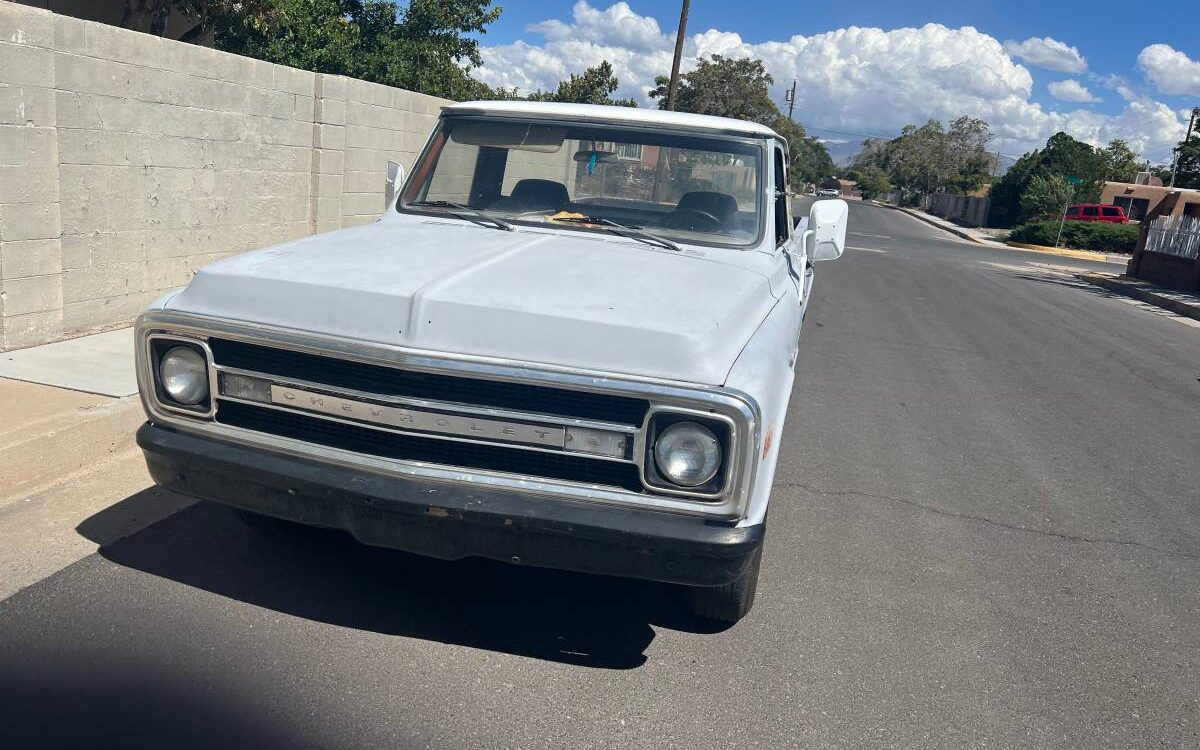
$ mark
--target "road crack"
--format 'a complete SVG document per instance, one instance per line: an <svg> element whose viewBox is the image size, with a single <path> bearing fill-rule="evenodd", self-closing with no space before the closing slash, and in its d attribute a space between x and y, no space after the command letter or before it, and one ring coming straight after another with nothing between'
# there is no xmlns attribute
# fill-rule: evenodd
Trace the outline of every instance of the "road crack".
<svg viewBox="0 0 1200 750"><path fill-rule="evenodd" d="M1090 537L1012 524L981 516L958 512L922 503L909 499L854 490L827 490L796 482L782 482L779 486L804 490L814 494L833 497L850 496L882 500L905 505L941 516L980 523L1007 530L1055 538L1078 543L1119 545L1136 547L1170 556L1200 561L1200 554L1196 554L1167 549L1134 541L1101 537Z"/></svg>

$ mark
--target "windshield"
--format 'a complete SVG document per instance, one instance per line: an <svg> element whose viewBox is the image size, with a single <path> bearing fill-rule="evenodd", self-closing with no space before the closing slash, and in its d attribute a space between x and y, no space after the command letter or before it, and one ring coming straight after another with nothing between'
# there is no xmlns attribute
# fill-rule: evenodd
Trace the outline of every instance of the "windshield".
<svg viewBox="0 0 1200 750"><path fill-rule="evenodd" d="M614 222L678 242L738 247L756 244L762 235L761 184L761 147L754 142L729 138L700 138L613 127L455 118L444 121L407 186L399 211L425 211L440 202L486 211L489 215L518 224L552 225L586 231L610 231Z"/></svg>

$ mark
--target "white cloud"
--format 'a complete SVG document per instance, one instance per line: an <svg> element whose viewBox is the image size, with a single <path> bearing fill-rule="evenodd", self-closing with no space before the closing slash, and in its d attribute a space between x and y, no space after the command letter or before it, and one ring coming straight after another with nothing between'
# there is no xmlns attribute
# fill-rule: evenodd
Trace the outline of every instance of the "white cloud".
<svg viewBox="0 0 1200 750"><path fill-rule="evenodd" d="M998 40L971 27L954 29L931 23L922 27L890 30L853 27L777 41L750 43L734 32L710 28L685 40L683 71L693 68L699 57L713 54L761 58L776 81L771 94L782 105L785 90L797 79L796 119L809 127L848 133L897 133L904 125L934 118L947 122L963 114L986 119L996 137L991 147L1015 155L1043 145L1047 137L1060 130L1098 145L1115 136L1127 139L1133 148L1154 157L1172 147L1187 125L1172 108L1139 96L1121 79L1100 82L1127 95L1124 110L1114 115L1083 110L1057 111L1031 101L1034 79L1027 68L1017 63ZM615 95L633 98L644 106L657 106L646 95L656 76L670 72L674 36L663 33L658 23L621 2L601 10L582 0L574 5L571 19L546 21L529 27L540 39L482 48L484 65L472 73L491 86L515 87L524 92L551 89L562 79L607 59L622 84Z"/></svg>
<svg viewBox="0 0 1200 750"><path fill-rule="evenodd" d="M1104 76L1091 76L1091 79L1108 89L1113 90L1127 102L1137 101L1143 98L1129 83L1124 77L1114 74L1109 74Z"/></svg>
<svg viewBox="0 0 1200 750"><path fill-rule="evenodd" d="M626 2L618 2L603 11L593 8L585 0L580 0L573 6L573 23L569 25L561 21L554 19L530 25L528 31L539 33L549 41L580 40L602 45L613 45L639 52L659 50L665 43L672 43L674 36L663 35L656 20L651 17L637 15Z"/></svg>
<svg viewBox="0 0 1200 750"><path fill-rule="evenodd" d="M1075 74L1083 73L1087 68L1086 60L1075 47L1049 37L1032 37L1022 42L1007 40L1003 46L1005 52L1034 66L1064 73Z"/></svg>
<svg viewBox="0 0 1200 750"><path fill-rule="evenodd" d="M1137 61L1148 82L1160 92L1166 94L1200 96L1200 61L1192 60L1188 55L1165 44L1154 44L1144 48L1138 55Z"/></svg>
<svg viewBox="0 0 1200 750"><path fill-rule="evenodd" d="M1103 100L1095 96L1083 85L1075 79L1067 79L1067 80L1051 82L1047 86L1048 91L1053 97L1065 101L1083 103L1095 103Z"/></svg>

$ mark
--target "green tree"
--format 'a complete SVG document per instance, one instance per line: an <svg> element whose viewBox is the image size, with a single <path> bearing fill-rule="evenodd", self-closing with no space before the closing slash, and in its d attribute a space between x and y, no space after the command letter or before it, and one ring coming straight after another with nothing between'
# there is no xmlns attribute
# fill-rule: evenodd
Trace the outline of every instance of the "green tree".
<svg viewBox="0 0 1200 750"><path fill-rule="evenodd" d="M872 166L882 171L893 184L906 194L932 193L945 189L964 192L975 190L987 181L994 162L985 145L991 137L988 124L980 119L963 116L952 122L948 129L938 121L931 120L921 126L909 125L902 129L901 135L891 140L867 140L853 163L860 171Z"/></svg>
<svg viewBox="0 0 1200 750"><path fill-rule="evenodd" d="M808 137L804 128L777 111L775 116L766 124L786 139L789 147L789 176L792 188L800 188L809 183L818 183L832 176L836 172L836 167L825 146L817 139Z"/></svg>
<svg viewBox="0 0 1200 750"><path fill-rule="evenodd" d="M1127 141L1120 139L1112 139L1100 152L1104 165L1104 179L1109 181L1124 182L1132 182L1137 173L1148 169L1148 163L1139 159L1137 154L1131 149Z"/></svg>
<svg viewBox="0 0 1200 750"><path fill-rule="evenodd" d="M873 165L868 165L846 176L855 181L864 198L874 198L888 193L893 189L886 173L878 167Z"/></svg>
<svg viewBox="0 0 1200 750"><path fill-rule="evenodd" d="M195 43L200 41L212 33L219 20L232 14L238 14L248 17L262 18L270 12L271 0L125 0L119 25L125 28L164 37L169 21L175 17L182 18L193 24L178 38L182 41Z"/></svg>
<svg viewBox="0 0 1200 750"><path fill-rule="evenodd" d="M402 12L394 0L254 0L255 12L244 12L245 2L227 0L209 17L218 49L317 72L339 74L453 99L496 97L497 93L468 75L469 67L482 64L477 37L500 15L500 8L491 8L491 0L410 0Z"/></svg>
<svg viewBox="0 0 1200 750"><path fill-rule="evenodd" d="M1061 214L1074 197L1075 189L1060 175L1034 175L1020 195L1021 220L1026 221L1046 215Z"/></svg>
<svg viewBox="0 0 1200 750"><path fill-rule="evenodd" d="M990 175L995 165L995 157L987 151L987 144L991 137L989 124L981 119L963 115L954 121L947 131L945 148L948 154L949 172L944 185L949 189L967 193L978 189L990 179Z"/></svg>
<svg viewBox="0 0 1200 750"><path fill-rule="evenodd" d="M1098 200L1104 177L1105 162L1099 150L1060 131L1049 138L1046 147L1042 151L1040 166L1041 173L1046 175L1055 174L1065 177L1072 176L1083 181L1077 191L1077 199L1083 202L1094 202Z"/></svg>
<svg viewBox="0 0 1200 750"><path fill-rule="evenodd" d="M528 97L531 101L542 101L637 107L636 101L630 99L613 99L611 95L615 92L619 85L619 81L615 75L611 65L606 59L598 65L587 69L580 75L572 74L568 80L561 81L554 92L536 92Z"/></svg>
<svg viewBox="0 0 1200 750"><path fill-rule="evenodd" d="M780 114L770 96L769 87L773 82L761 59L735 59L714 55L710 58L702 58L695 69L681 76L675 98L675 108L679 111L734 118L767 124ZM664 109L669 78L659 75L655 80L656 87L648 93L651 98L659 99L659 107Z"/></svg>
<svg viewBox="0 0 1200 750"><path fill-rule="evenodd" d="M1175 186L1179 188L1189 188L1200 189L1200 131L1179 143L1177 147L1177 162L1175 178Z"/></svg>
<svg viewBox="0 0 1200 750"><path fill-rule="evenodd" d="M1022 197L1035 177L1049 178L1053 176L1078 178L1082 184L1075 189L1074 200L1081 202L1096 202L1099 198L1106 167L1102 151L1061 132L1050 137L1045 147L1022 156L992 188L989 224L996 226L1011 226L1028 215L1022 204Z"/></svg>
<svg viewBox="0 0 1200 750"><path fill-rule="evenodd" d="M798 187L808 182L818 182L833 175L836 168L825 146L814 138L809 138L802 127L782 114L771 98L769 88L773 81L761 59L733 59L715 55L700 60L696 68L681 76L675 99L675 107L679 111L753 121L770 127L786 139L789 145L789 173L792 186ZM651 98L658 99L660 108L664 108L669 79L664 75L655 78L656 87L648 93Z"/></svg>
<svg viewBox="0 0 1200 750"><path fill-rule="evenodd" d="M1020 196L1039 168L1040 149L1021 156L992 186L989 195L990 200L989 221L990 226L1008 227L1013 226L1020 218Z"/></svg>

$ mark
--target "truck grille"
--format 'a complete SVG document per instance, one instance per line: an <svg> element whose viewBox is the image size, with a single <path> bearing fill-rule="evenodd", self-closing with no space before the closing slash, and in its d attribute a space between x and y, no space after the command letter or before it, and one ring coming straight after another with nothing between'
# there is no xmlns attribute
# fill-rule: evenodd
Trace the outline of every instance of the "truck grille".
<svg viewBox="0 0 1200 750"><path fill-rule="evenodd" d="M395 368L213 337L208 340L215 365L283 383L302 381L319 394L324 387L333 399L343 389L373 396L414 399L454 406L445 408L468 414L482 406L536 415L533 421L554 424L556 416L640 427L650 407L644 399ZM292 407L278 402L264 406L244 399L233 400L222 391L218 393L215 420L220 424L376 457L550 479L645 492L638 467L631 454L621 461L598 458L553 447L536 448L479 441L465 436L435 436L378 424L359 424L354 420Z"/></svg>
<svg viewBox="0 0 1200 750"><path fill-rule="evenodd" d="M527 475L591 484L619 487L636 492L643 491L637 467L630 463L597 460L566 454L526 450L456 441L431 439L389 432L234 402L220 402L216 419L220 423L376 457L423 462L448 466Z"/></svg>
<svg viewBox="0 0 1200 750"><path fill-rule="evenodd" d="M288 378L383 395L501 408L534 413L635 425L640 425L649 409L649 403L643 399L577 391L527 384L487 380L399 369L229 340L216 338L208 340L216 364Z"/></svg>

